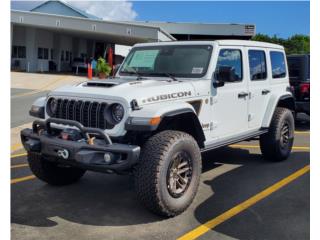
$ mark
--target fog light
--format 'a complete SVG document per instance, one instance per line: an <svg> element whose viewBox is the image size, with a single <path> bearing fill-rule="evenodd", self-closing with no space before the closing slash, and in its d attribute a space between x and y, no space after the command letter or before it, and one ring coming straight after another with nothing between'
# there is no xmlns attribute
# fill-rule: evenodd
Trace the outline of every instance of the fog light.
<svg viewBox="0 0 320 240"><path fill-rule="evenodd" d="M104 156L104 160L106 164L111 164L112 159L110 154L109 153L105 153Z"/></svg>

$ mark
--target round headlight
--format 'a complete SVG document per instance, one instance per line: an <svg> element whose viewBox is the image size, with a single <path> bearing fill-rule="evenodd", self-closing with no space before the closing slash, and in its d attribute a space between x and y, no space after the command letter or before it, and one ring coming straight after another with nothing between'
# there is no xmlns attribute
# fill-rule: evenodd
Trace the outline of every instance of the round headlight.
<svg viewBox="0 0 320 240"><path fill-rule="evenodd" d="M58 102L55 98L50 98L47 104L47 112L50 117L51 117L56 113Z"/></svg>
<svg viewBox="0 0 320 240"><path fill-rule="evenodd" d="M118 123L123 119L124 115L124 109L122 105L120 104L113 104L111 107L111 115L113 120L117 123Z"/></svg>

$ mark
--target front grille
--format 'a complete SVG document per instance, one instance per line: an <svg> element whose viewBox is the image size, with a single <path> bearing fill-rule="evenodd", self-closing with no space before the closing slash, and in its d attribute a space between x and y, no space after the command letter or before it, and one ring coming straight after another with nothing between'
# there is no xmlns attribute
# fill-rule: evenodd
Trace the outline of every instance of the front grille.
<svg viewBox="0 0 320 240"><path fill-rule="evenodd" d="M55 112L52 117L70 120L74 120L79 122L86 127L90 127L104 129L111 129L115 126L112 124L107 122L107 121L104 117L104 112L108 104L106 103L102 103L87 101L78 100L62 99L57 99L57 108Z"/></svg>

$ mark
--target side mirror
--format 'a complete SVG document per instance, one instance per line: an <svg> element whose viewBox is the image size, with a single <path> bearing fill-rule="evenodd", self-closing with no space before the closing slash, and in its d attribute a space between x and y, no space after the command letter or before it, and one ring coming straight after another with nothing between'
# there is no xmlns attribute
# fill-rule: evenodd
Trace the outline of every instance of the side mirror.
<svg viewBox="0 0 320 240"><path fill-rule="evenodd" d="M235 69L233 67L227 66L219 66L215 74L215 80L225 82L234 82L238 80L238 78L236 74L235 73Z"/></svg>
<svg viewBox="0 0 320 240"><path fill-rule="evenodd" d="M213 87L216 88L221 87L225 85L225 82L224 81L216 80L213 82Z"/></svg>

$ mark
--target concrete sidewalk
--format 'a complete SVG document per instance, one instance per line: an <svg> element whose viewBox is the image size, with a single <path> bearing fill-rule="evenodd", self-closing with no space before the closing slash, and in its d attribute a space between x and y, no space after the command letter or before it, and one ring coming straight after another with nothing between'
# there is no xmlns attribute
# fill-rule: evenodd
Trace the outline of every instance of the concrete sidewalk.
<svg viewBox="0 0 320 240"><path fill-rule="evenodd" d="M63 85L69 84L73 84L85 81L87 80L86 76L77 76L62 74L47 74L39 73L11 72L11 88L17 88L35 90L42 90L40 91L50 90L54 89Z"/></svg>

